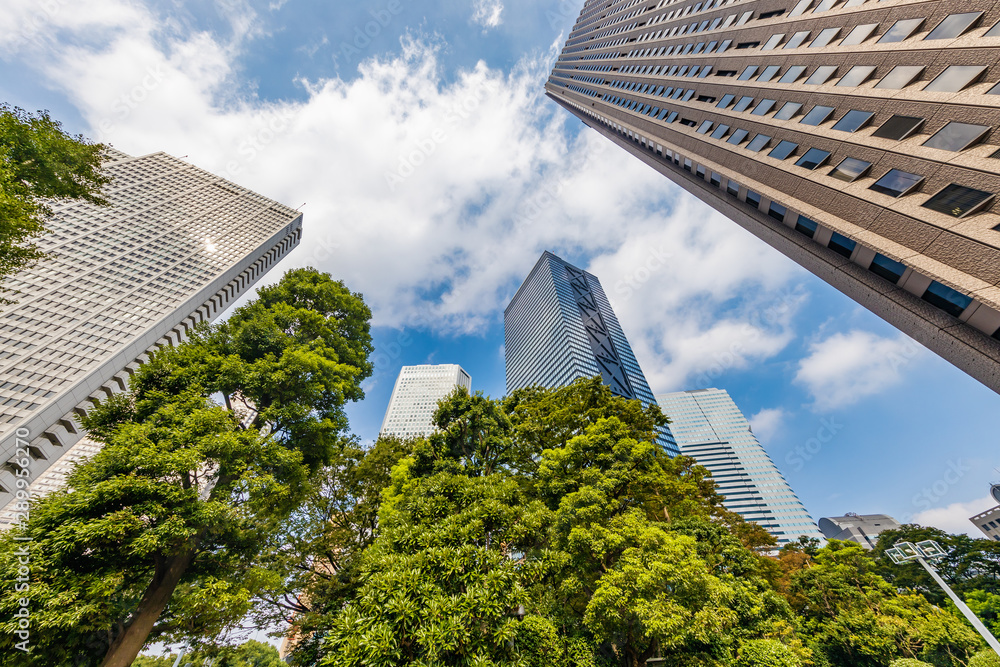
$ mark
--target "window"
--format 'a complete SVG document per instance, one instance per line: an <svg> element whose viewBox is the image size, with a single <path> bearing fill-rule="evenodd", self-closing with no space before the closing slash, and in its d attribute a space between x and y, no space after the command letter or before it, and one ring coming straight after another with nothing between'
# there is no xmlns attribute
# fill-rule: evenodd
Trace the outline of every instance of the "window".
<svg viewBox="0 0 1000 667"><path fill-rule="evenodd" d="M798 166L813 170L821 166L830 156L829 152L814 148L810 148L795 164Z"/></svg>
<svg viewBox="0 0 1000 667"><path fill-rule="evenodd" d="M754 99L753 97L745 96L740 98L740 99L733 108L733 111L740 112L745 111L752 103Z"/></svg>
<svg viewBox="0 0 1000 667"><path fill-rule="evenodd" d="M769 66L764 69L760 75L757 80L761 82L769 82L776 76L780 69L780 66L775 65L773 66Z"/></svg>
<svg viewBox="0 0 1000 667"><path fill-rule="evenodd" d="M970 13L953 14L948 16L944 19L924 38L925 40L948 39L956 38L962 35L976 23L982 15L982 12L968 12Z"/></svg>
<svg viewBox="0 0 1000 667"><path fill-rule="evenodd" d="M696 101L711 104L715 103L716 99L714 96L703 95L699 95Z"/></svg>
<svg viewBox="0 0 1000 667"><path fill-rule="evenodd" d="M786 72L778 81L780 83L793 83L799 79L804 73L807 67L803 66L791 66Z"/></svg>
<svg viewBox="0 0 1000 667"><path fill-rule="evenodd" d="M713 186L718 187L721 185L721 175L713 171L710 176L710 182Z"/></svg>
<svg viewBox="0 0 1000 667"><path fill-rule="evenodd" d="M876 254L869 268L869 271L897 285L904 273L906 269L905 265L889 258L881 254Z"/></svg>
<svg viewBox="0 0 1000 667"><path fill-rule="evenodd" d="M836 66L819 66L814 72L804 83L808 85L822 85L836 72L837 68Z"/></svg>
<svg viewBox="0 0 1000 667"><path fill-rule="evenodd" d="M845 159L830 171L829 176L847 182L853 182L865 174L872 166L870 162L850 157Z"/></svg>
<svg viewBox="0 0 1000 667"><path fill-rule="evenodd" d="M740 186L738 183L731 179L727 180L727 193L735 197L738 197Z"/></svg>
<svg viewBox="0 0 1000 667"><path fill-rule="evenodd" d="M738 78L738 80L744 81L748 80L754 76L759 69L757 66L748 66L741 74Z"/></svg>
<svg viewBox="0 0 1000 667"><path fill-rule="evenodd" d="M761 48L761 50L769 50L773 49L778 46L785 36L785 34L775 34L770 37L764 44Z"/></svg>
<svg viewBox="0 0 1000 667"><path fill-rule="evenodd" d="M828 248L847 258L851 257L857 245L856 242L838 233L834 232L830 241L828 244Z"/></svg>
<svg viewBox="0 0 1000 667"><path fill-rule="evenodd" d="M867 40L878 27L877 23L856 26L841 43L841 46L854 45L860 44Z"/></svg>
<svg viewBox="0 0 1000 667"><path fill-rule="evenodd" d="M821 106L817 105L801 119L800 123L813 126L817 126L824 122L833 113L834 109L833 107Z"/></svg>
<svg viewBox="0 0 1000 667"><path fill-rule="evenodd" d="M746 148L753 152L758 152L766 147L770 141L772 137L762 134L757 134L748 144Z"/></svg>
<svg viewBox="0 0 1000 667"><path fill-rule="evenodd" d="M996 37L1000 36L1000 21L983 35L985 37Z"/></svg>
<svg viewBox="0 0 1000 667"><path fill-rule="evenodd" d="M874 88L898 90L910 85L922 72L926 68L923 66L895 66Z"/></svg>
<svg viewBox="0 0 1000 667"><path fill-rule="evenodd" d="M696 132L700 134L705 134L712 128L714 123L711 121L706 120L701 123Z"/></svg>
<svg viewBox="0 0 1000 667"><path fill-rule="evenodd" d="M894 115L875 131L872 136L894 140L902 140L909 136L919 128L924 122L924 118Z"/></svg>
<svg viewBox="0 0 1000 667"><path fill-rule="evenodd" d="M941 309L955 317L959 317L972 302L972 298L965 295L937 281L933 281L924 294L922 298L929 303Z"/></svg>
<svg viewBox="0 0 1000 667"><path fill-rule="evenodd" d="M813 238L818 228L818 224L814 221L800 214L796 223L795 230L811 238Z"/></svg>
<svg viewBox="0 0 1000 667"><path fill-rule="evenodd" d="M957 218L961 218L979 209L993 199L995 194L958 185L953 183L947 186L924 203L923 207Z"/></svg>
<svg viewBox="0 0 1000 667"><path fill-rule="evenodd" d="M785 217L787 213L787 208L775 202L771 202L768 211L768 215L780 222L784 222Z"/></svg>
<svg viewBox="0 0 1000 667"><path fill-rule="evenodd" d="M758 116L766 115L772 108L776 102L776 100L764 99L755 107L751 113L753 115L760 115Z"/></svg>
<svg viewBox="0 0 1000 667"><path fill-rule="evenodd" d="M922 90L933 92L957 92L962 90L979 79L987 68L983 66L949 66Z"/></svg>
<svg viewBox="0 0 1000 667"><path fill-rule="evenodd" d="M889 196L898 198L908 193L919 185L922 181L923 177L919 175L906 172L896 169L892 169L868 188Z"/></svg>
<svg viewBox="0 0 1000 667"><path fill-rule="evenodd" d="M703 166L699 165L696 169L696 175L704 180L706 172L706 168Z"/></svg>
<svg viewBox="0 0 1000 667"><path fill-rule="evenodd" d="M728 144L738 145L745 140L749 133L747 130L737 129L733 133L727 141Z"/></svg>
<svg viewBox="0 0 1000 667"><path fill-rule="evenodd" d="M802 31L794 34L784 46L783 48L786 49L797 48L807 39L810 33L809 31Z"/></svg>
<svg viewBox="0 0 1000 667"><path fill-rule="evenodd" d="M872 112L868 112L857 110L850 110L844 117L835 124L832 129L847 132L854 132L865 126L874 115Z"/></svg>
<svg viewBox="0 0 1000 667"><path fill-rule="evenodd" d="M826 46L836 38L840 31L840 27L836 27L832 28L828 28L821 31L809 46L809 48L817 48Z"/></svg>
<svg viewBox="0 0 1000 667"><path fill-rule="evenodd" d="M907 38L924 22L923 18L898 20L876 43L890 43L903 41Z"/></svg>
<svg viewBox="0 0 1000 667"><path fill-rule="evenodd" d="M990 130L990 127L956 122L950 122L926 141L922 145L949 151L961 151L981 141Z"/></svg>
<svg viewBox="0 0 1000 667"><path fill-rule="evenodd" d="M776 159L783 160L792 155L798 147L798 144L788 141L781 141L777 146L770 151L769 156Z"/></svg>
<svg viewBox="0 0 1000 667"><path fill-rule="evenodd" d="M802 106L800 103L788 102L781 107L774 117L777 120L788 120L794 117L798 113Z"/></svg>
<svg viewBox="0 0 1000 667"><path fill-rule="evenodd" d="M854 66L834 85L842 86L856 87L867 81L874 72L876 68L873 66Z"/></svg>
<svg viewBox="0 0 1000 667"><path fill-rule="evenodd" d="M840 0L822 0L822 2L818 5L814 11L814 13L819 13L831 10Z"/></svg>
<svg viewBox="0 0 1000 667"><path fill-rule="evenodd" d="M718 104L717 103L717 108L727 108L732 102L735 98L735 95L731 94L725 94L722 98Z"/></svg>
<svg viewBox="0 0 1000 667"><path fill-rule="evenodd" d="M699 74L699 78L704 78L708 76L712 70L712 66L704 66L702 69L701 73Z"/></svg>
<svg viewBox="0 0 1000 667"><path fill-rule="evenodd" d="M758 20L764 20L777 17L783 15L785 10L781 9L782 10L776 10L765 12L763 12L758 16Z"/></svg>
<svg viewBox="0 0 1000 667"><path fill-rule="evenodd" d="M692 119L682 118L681 123L683 125L690 127L696 127L698 123L697 122L696 120Z"/></svg>
<svg viewBox="0 0 1000 667"><path fill-rule="evenodd" d="M737 50L755 48L760 45L760 41L754 41L750 42L746 42L738 43L736 47Z"/></svg>
<svg viewBox="0 0 1000 667"><path fill-rule="evenodd" d="M811 6L814 0L800 0L795 6L790 13L788 17L793 17L801 15Z"/></svg>
<svg viewBox="0 0 1000 667"><path fill-rule="evenodd" d="M712 133L711 138L716 139L722 139L726 134L731 127L727 125L721 124L716 127L716 130Z"/></svg>
<svg viewBox="0 0 1000 667"><path fill-rule="evenodd" d="M754 208L759 209L761 201L761 197L760 194L750 190L747 190L745 200L747 204Z"/></svg>

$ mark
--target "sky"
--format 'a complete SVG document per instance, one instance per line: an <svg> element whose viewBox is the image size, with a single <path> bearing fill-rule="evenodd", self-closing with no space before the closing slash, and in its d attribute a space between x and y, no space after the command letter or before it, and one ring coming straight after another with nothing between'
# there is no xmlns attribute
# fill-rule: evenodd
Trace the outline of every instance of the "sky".
<svg viewBox="0 0 1000 667"><path fill-rule="evenodd" d="M577 0L6 0L0 4L0 100L29 110L48 109L69 130L135 155L164 151L304 212L303 243L264 279L275 282L286 269L309 265L328 272L362 295L373 310L376 372L365 384L367 399L349 408L353 431L365 442L375 438L401 365L457 362L471 374L474 388L497 398L505 393L502 312L544 249L598 275L655 393L710 387L726 388L751 421L756 433L815 519L852 512L885 514L976 535L968 517L991 506L988 484L999 479L1000 397L916 343L580 123L543 96L543 83L583 3Z"/></svg>

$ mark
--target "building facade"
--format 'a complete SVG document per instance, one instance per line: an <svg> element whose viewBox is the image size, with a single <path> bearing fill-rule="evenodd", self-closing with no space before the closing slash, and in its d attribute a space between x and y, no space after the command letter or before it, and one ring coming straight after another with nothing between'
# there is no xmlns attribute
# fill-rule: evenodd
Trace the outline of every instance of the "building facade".
<svg viewBox="0 0 1000 667"><path fill-rule="evenodd" d="M997 506L970 518L970 521L975 525L990 539L1000 541L1000 505ZM991 488L991 496L1000 504L1000 484L994 484Z"/></svg>
<svg viewBox="0 0 1000 667"><path fill-rule="evenodd" d="M587 0L546 85L547 95L598 132L995 391L1000 391L1000 157L1000 5L990 0L923 2L916 0Z"/></svg>
<svg viewBox="0 0 1000 667"><path fill-rule="evenodd" d="M820 518L819 527L826 539L857 542L867 550L873 550L881 533L890 530L896 530L900 528L900 524L894 519L886 515L861 515L850 513L841 517Z"/></svg>
<svg viewBox="0 0 1000 667"><path fill-rule="evenodd" d="M554 388L566 386L578 379L601 375L614 394L627 398L640 400L645 405L656 403L652 392L597 277L573 266L549 252L544 252L504 312L506 379L508 393L531 385ZM659 442L670 455L675 456L680 453L668 426L660 429Z"/></svg>
<svg viewBox="0 0 1000 667"><path fill-rule="evenodd" d="M163 153L136 158L115 152L105 169L114 181L104 189L111 206L99 207L83 202L56 203L39 247L49 255L33 268L11 277L2 284L2 295L17 302L0 310L0 528L12 521L17 479L29 478L34 495L59 488L74 463L99 451L99 445L88 439L77 421L103 399L126 389L130 375L158 348L180 342L196 324L214 319L299 243L303 218L298 212Z"/></svg>
<svg viewBox="0 0 1000 667"><path fill-rule="evenodd" d="M418 365L403 367L399 374L379 434L402 438L425 437L434 432L433 415L437 408L438 402L457 388L461 388L471 394L471 377L460 365Z"/></svg>
<svg viewBox="0 0 1000 667"><path fill-rule="evenodd" d="M726 391L714 388L657 395L657 400L671 422L671 429L682 453L693 458L711 472L727 509L739 514L746 520L757 523L778 540L778 547L797 541L800 536L823 539L816 524L752 431L750 424Z"/></svg>

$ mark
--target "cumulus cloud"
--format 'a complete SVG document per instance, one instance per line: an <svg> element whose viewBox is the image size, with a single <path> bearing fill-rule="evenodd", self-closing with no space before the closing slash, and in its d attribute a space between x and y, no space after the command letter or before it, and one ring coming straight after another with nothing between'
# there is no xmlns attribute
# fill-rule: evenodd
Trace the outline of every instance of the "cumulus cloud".
<svg viewBox="0 0 1000 667"><path fill-rule="evenodd" d="M510 297L543 250L553 250L599 275L655 391L708 386L725 371L744 368L780 352L794 336L790 321L806 296L788 287L801 270L706 206L685 195L658 174L580 124L544 98L543 84L557 51L529 55L508 72L480 64L460 72L442 72L435 45L419 39L404 39L397 55L365 60L350 82L335 78L298 81L305 93L299 101L268 101L245 95L237 54L246 44L220 41L214 34L172 24L149 5L125 0L79 0L60 14L42 17L44 34L63 34L60 42L0 41L1 52L36 67L44 82L69 96L98 138L132 154L167 151L294 207L305 202L304 240L285 265L314 265L346 281L372 304L376 325L419 327L446 334L480 333L496 323ZM33 16L29 0L13 0L0 6L0 23L18 25ZM264 33L243 23L242 39Z"/></svg>
<svg viewBox="0 0 1000 667"><path fill-rule="evenodd" d="M496 28L503 23L502 15L504 6L501 0L475 0L473 17L472 18L473 22L482 26L486 29Z"/></svg>
<svg viewBox="0 0 1000 667"><path fill-rule="evenodd" d="M886 338L862 330L853 330L847 333L838 333L810 344L810 355L800 361L795 381L805 387L813 397L813 409L820 411L839 409L854 404L867 397L878 394L902 381L904 368L924 353L924 349L906 336Z"/></svg>
<svg viewBox="0 0 1000 667"><path fill-rule="evenodd" d="M788 415L784 409L778 408L767 408L750 417L751 428L754 433L761 442L766 445L781 430Z"/></svg>
<svg viewBox="0 0 1000 667"><path fill-rule="evenodd" d="M954 503L944 507L927 510L914 515L910 522L922 525L936 527L949 533L958 534L964 533L976 538L983 538L984 534L968 519L997 505L992 497L988 496L974 501L962 503Z"/></svg>

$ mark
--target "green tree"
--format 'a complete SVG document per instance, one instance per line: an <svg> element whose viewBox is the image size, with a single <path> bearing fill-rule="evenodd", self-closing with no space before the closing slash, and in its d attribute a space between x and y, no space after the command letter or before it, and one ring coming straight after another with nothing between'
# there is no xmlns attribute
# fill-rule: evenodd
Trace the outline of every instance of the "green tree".
<svg viewBox="0 0 1000 667"><path fill-rule="evenodd" d="M995 651L990 649L977 653L970 661L967 667L1000 667L1000 658Z"/></svg>
<svg viewBox="0 0 1000 667"><path fill-rule="evenodd" d="M101 205L107 204L99 192L110 180L100 172L107 148L100 144L90 144L82 136L72 137L63 131L61 125L45 112L30 114L21 109L0 105L0 279L30 265L41 257L42 253L31 241L44 232L44 217L50 212L47 202L64 199L77 199ZM0 305L11 302L0 296Z"/></svg>
<svg viewBox="0 0 1000 667"><path fill-rule="evenodd" d="M983 590L974 590L965 594L964 600L969 607L987 626L995 636L1000 635L1000 595Z"/></svg>
<svg viewBox="0 0 1000 667"><path fill-rule="evenodd" d="M733 667L799 667L802 663L790 649L780 642L773 640L751 640L743 645L740 650L739 655Z"/></svg>
<svg viewBox="0 0 1000 667"><path fill-rule="evenodd" d="M105 401L84 422L92 437L105 445L100 453L70 474L66 491L48 496L33 505L30 521L0 539L0 552L12 552L17 536L33 540L32 622L38 631L28 665L78 664L126 667L149 640L213 637L244 617L256 592L274 587L276 574L260 565L258 556L272 535L309 492L309 479L347 445L344 402L364 397L359 384L370 372L369 312L362 299L325 274L307 269L292 271L219 326L204 328L182 345L159 352L132 377L130 392ZM17 605L16 594L4 592L0 609L11 614ZM7 642L12 624L0 621ZM8 557L0 567L14 567ZM213 403L220 395L226 407Z"/></svg>

